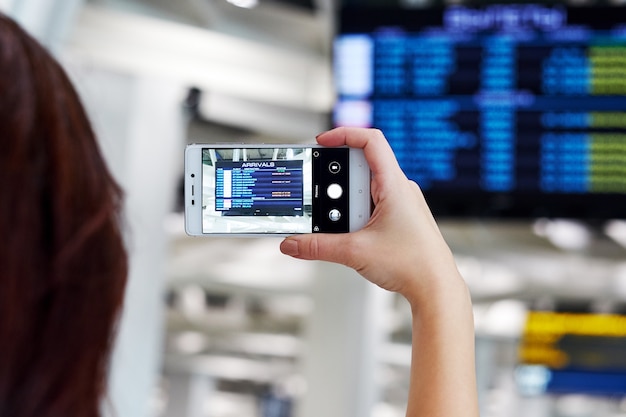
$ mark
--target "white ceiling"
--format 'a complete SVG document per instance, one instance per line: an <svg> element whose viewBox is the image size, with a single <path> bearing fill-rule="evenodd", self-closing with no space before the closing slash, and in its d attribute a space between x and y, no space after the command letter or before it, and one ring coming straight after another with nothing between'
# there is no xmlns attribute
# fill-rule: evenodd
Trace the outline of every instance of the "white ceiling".
<svg viewBox="0 0 626 417"><path fill-rule="evenodd" d="M134 11L143 14L189 25L241 38L290 49L305 49L328 54L334 18L335 0L310 0L315 5L314 9L299 7L302 1L279 0L260 0L256 7L249 9L234 6L231 2L223 0L87 0L92 4L116 8L121 10Z"/></svg>

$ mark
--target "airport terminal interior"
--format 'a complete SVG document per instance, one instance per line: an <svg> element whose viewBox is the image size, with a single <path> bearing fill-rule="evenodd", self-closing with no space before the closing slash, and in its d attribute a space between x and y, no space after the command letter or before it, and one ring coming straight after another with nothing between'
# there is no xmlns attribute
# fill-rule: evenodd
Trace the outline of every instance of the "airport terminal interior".
<svg viewBox="0 0 626 417"><path fill-rule="evenodd" d="M399 0L393 1L265 0L0 0L0 9L15 17L57 55L71 75L89 112L110 167L126 191L127 238L131 262L129 286L112 362L106 415L125 417L396 417L405 416L411 352L411 314L408 302L365 281L353 271L333 264L298 261L280 254L278 237L189 237L184 231L183 152L190 143L252 143L312 144L317 134L336 125L376 126L385 133L404 169L422 186L471 292L474 311L479 402L482 417L626 417L626 139L626 4L622 1L572 0L557 2Z"/></svg>

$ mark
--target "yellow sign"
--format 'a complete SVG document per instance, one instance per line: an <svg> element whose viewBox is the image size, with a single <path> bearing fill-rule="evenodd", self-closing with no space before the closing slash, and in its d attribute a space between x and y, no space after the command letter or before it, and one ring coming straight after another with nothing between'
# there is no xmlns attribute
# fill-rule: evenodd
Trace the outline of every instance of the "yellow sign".
<svg viewBox="0 0 626 417"><path fill-rule="evenodd" d="M525 329L519 352L519 357L522 363L529 364L541 364L556 369L567 367L570 362L570 355L558 346L558 342L565 336L580 336L604 338L626 338L626 316L611 314L589 314L542 312L530 312L527 318Z"/></svg>

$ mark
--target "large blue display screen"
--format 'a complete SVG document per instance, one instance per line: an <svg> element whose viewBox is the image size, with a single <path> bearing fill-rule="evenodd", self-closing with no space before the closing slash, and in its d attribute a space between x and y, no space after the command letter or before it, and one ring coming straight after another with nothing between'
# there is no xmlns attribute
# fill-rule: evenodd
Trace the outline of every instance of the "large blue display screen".
<svg viewBox="0 0 626 417"><path fill-rule="evenodd" d="M414 10L364 9L347 8L342 11L339 33L335 45L335 76L338 98L334 113L334 124L380 128L385 133L407 175L418 183L429 197L436 213L504 215L528 217L545 215L571 217L623 217L626 213L626 33L625 8L573 8L555 4L492 4L480 6L455 6Z"/></svg>

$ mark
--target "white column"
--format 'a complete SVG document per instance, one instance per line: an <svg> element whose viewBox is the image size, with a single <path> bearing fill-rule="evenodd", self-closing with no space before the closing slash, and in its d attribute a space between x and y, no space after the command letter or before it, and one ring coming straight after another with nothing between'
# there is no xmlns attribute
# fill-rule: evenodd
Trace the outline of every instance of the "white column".
<svg viewBox="0 0 626 417"><path fill-rule="evenodd" d="M139 78L136 83L134 98L128 106L131 114L128 137L118 139L128 141L126 160L126 177L123 181L127 193L126 210L129 223L128 232L128 243L130 258L130 272L122 323L113 360L110 389L114 408L112 415L122 417L138 417L149 416L149 406L160 369L163 340L163 294L168 243L164 228L164 219L173 206L177 177L182 163L185 140L184 120L181 107L183 89L159 79Z"/></svg>
<svg viewBox="0 0 626 417"><path fill-rule="evenodd" d="M367 417L371 416L373 406L378 402L380 383L379 373L382 346L387 337L385 322L388 317L391 294L368 282L351 269L328 263L319 263L317 275L314 279L312 293L315 306L306 334L306 352L303 359L304 373L308 386L307 393L298 406L297 415L301 417L339 417L354 416Z"/></svg>
<svg viewBox="0 0 626 417"><path fill-rule="evenodd" d="M74 67L75 78L92 119L104 153L111 169L125 191L125 212L130 268L124 308L112 361L110 380L109 398L105 405L105 414L117 417L150 417L151 404L160 372L162 357L164 325L163 297L168 241L164 228L164 218L173 207L177 178L182 166L185 135L184 117L181 106L185 90L163 79L116 74L91 68L84 70Z"/></svg>

